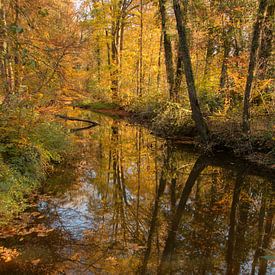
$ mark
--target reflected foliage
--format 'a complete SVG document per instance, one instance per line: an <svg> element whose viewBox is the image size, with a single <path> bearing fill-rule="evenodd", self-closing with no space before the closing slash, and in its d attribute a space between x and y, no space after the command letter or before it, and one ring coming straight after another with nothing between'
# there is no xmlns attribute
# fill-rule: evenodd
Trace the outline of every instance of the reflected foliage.
<svg viewBox="0 0 275 275"><path fill-rule="evenodd" d="M85 131L74 132L74 137L79 146L79 157L74 160L76 164L63 168L63 176L51 177L54 182L63 186L62 192L56 192L55 197L44 203L40 210L48 218L44 221L56 231L51 238L62 238L50 245L54 258L55 266L61 272L73 271L83 274L95 273L142 274L263 274L271 272L271 263L265 256L269 255L273 223L272 200L272 177L257 171L246 165L234 164L233 160L197 155L192 148L180 148L168 141L157 139L142 128L130 126L123 122L92 114L91 120L99 122L101 126ZM49 266L43 256L40 263Z"/></svg>

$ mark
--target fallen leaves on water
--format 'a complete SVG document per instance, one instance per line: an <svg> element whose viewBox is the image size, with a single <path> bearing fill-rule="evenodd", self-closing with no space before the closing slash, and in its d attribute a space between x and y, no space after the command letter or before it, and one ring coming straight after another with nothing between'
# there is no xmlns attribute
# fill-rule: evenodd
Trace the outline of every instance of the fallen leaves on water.
<svg viewBox="0 0 275 275"><path fill-rule="evenodd" d="M0 238L7 238L11 237L20 236L20 241L23 241L25 236L32 234L37 234L38 237L44 237L48 235L50 233L54 231L54 229L53 228L49 228L43 224L39 223L40 224L33 224L23 223L15 224L1 228L0 233Z"/></svg>

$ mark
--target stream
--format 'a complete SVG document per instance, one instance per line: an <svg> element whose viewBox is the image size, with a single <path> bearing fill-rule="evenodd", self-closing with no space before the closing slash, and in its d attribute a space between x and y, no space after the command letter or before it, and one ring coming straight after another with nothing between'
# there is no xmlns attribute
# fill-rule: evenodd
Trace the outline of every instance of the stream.
<svg viewBox="0 0 275 275"><path fill-rule="evenodd" d="M4 240L5 246L18 250L20 254L14 261L0 265L0 274L199 274L274 274L274 242L272 243L274 203L273 199L274 183L272 176L224 153L216 156L202 156L191 146L177 145L153 135L146 129L128 122L83 110L68 110L69 115L86 118L99 122L99 126L71 132L76 142L77 155L71 159L67 159L48 180L44 190L45 197L41 196L35 209L41 215L34 223L41 223L51 230L46 234L33 234L23 238L19 236ZM72 129L85 128L86 123L67 121L67 126Z"/></svg>

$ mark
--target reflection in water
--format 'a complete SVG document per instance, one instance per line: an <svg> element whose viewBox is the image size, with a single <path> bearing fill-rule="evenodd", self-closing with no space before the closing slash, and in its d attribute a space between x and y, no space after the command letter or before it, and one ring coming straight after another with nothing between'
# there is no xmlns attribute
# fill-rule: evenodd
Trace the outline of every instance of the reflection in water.
<svg viewBox="0 0 275 275"><path fill-rule="evenodd" d="M47 241L48 258L52 257L50 261L41 256L41 262L46 264L50 263L50 267L66 274L135 274L272 274L271 262L262 256L271 255L271 242L273 226L272 195L272 177L232 160L213 157L200 156L188 148L176 148L171 141L165 141L152 136L144 129L94 114L89 114L92 120L99 121L100 125L90 130L73 133L79 144L79 158L70 162L75 162L73 166L64 167L62 171L51 177L50 191L54 192L53 198L47 202L41 202L40 212L45 214L48 225L56 229L51 242ZM82 125L70 123L70 128L80 128ZM20 260L31 260L23 252ZM47 244L40 241L40 248ZM21 245L21 250L26 251Z"/></svg>
<svg viewBox="0 0 275 275"><path fill-rule="evenodd" d="M196 161L191 171L183 189L175 214L171 222L171 227L168 232L168 236L166 240L162 256L160 265L158 271L159 274L165 274L170 273L171 268L169 266L172 260L172 253L175 246L175 241L178 230L185 208L186 204L191 192L194 185L198 177L207 165L207 160L204 156L200 156Z"/></svg>

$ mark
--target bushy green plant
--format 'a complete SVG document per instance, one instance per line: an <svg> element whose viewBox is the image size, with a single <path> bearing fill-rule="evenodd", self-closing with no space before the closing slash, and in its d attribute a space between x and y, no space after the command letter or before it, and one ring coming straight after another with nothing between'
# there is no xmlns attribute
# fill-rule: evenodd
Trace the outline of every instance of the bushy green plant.
<svg viewBox="0 0 275 275"><path fill-rule="evenodd" d="M202 107L204 112L211 113L217 112L219 110L224 107L224 99L222 95L223 94L218 94L212 91L213 92L200 92L199 95L199 100L200 104Z"/></svg>

